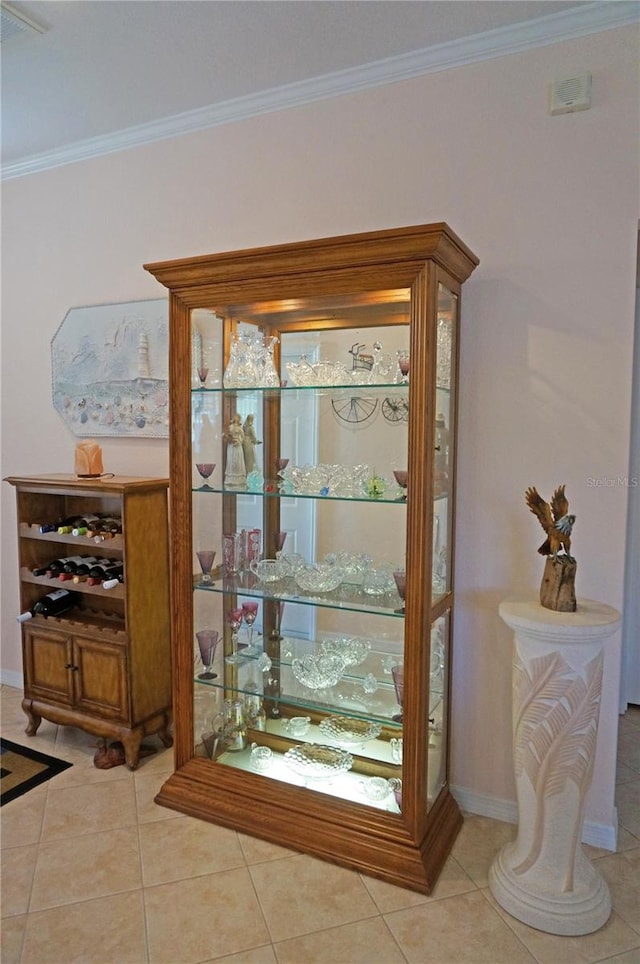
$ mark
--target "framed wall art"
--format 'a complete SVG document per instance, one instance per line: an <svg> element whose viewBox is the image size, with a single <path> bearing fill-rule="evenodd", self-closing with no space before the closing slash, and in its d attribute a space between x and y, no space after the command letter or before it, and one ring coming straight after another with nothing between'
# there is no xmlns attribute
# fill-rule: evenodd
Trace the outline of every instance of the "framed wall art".
<svg viewBox="0 0 640 964"><path fill-rule="evenodd" d="M53 405L75 436L127 436L167 438L169 433L168 393L168 299L159 299L70 309L53 337L51 344Z"/></svg>

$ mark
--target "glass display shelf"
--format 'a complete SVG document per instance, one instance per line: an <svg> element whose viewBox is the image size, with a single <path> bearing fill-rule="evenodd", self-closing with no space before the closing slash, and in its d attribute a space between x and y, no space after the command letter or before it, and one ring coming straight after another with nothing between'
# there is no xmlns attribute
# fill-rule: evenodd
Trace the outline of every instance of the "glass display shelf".
<svg viewBox="0 0 640 964"><path fill-rule="evenodd" d="M226 678L220 662L218 676L213 679L202 679L196 672L194 681L196 685L241 697L257 696L273 704L315 714L333 714L374 723L397 732L402 730L401 714L402 710L392 678L391 668L402 663L402 656L371 650L359 666L345 666L336 682L321 688L311 689L296 676L294 660L302 660L306 655L321 656L321 647L308 641L283 637L279 641L280 657L271 658L265 663L261 642L257 643L250 651L240 648L233 658L234 662L225 664ZM441 680L431 680L429 714L433 717L442 701L443 693ZM271 688L274 678L278 680L278 689L275 693ZM236 671L232 679L228 671L230 666Z"/></svg>
<svg viewBox="0 0 640 964"><path fill-rule="evenodd" d="M193 590L226 595L240 595L275 601L296 603L305 605L403 618L405 614L402 602L397 592L388 592L381 595L368 595L361 587L343 584L331 592L317 593L306 592L299 587L291 577L280 580L276 583L262 583L251 573L245 573L234 577L217 578L214 570L212 574L213 583L203 583L201 575L193 574Z"/></svg>
<svg viewBox="0 0 640 964"><path fill-rule="evenodd" d="M226 388L222 386L199 386L191 388L191 393L197 395L215 394L229 396L244 396L251 393L265 397L278 397L298 392L302 393L313 392L317 395L336 395L347 396L356 390L361 393L366 389L366 393L381 393L408 394L409 382L368 383L367 382L330 385L283 385L279 387L265 387L255 386ZM449 393L450 389L438 386L438 389Z"/></svg>
<svg viewBox="0 0 640 964"><path fill-rule="evenodd" d="M269 481L267 480L263 489L257 490L230 488L219 488L207 484L192 487L193 493L202 493L232 496L262 496L268 498L296 498L335 502L342 501L353 503L358 502L387 504L406 505L406 495L384 495L373 497L363 495L353 496L316 493L305 493L294 491L290 492L280 491L273 487L269 488ZM447 493L443 493L435 498L445 498Z"/></svg>

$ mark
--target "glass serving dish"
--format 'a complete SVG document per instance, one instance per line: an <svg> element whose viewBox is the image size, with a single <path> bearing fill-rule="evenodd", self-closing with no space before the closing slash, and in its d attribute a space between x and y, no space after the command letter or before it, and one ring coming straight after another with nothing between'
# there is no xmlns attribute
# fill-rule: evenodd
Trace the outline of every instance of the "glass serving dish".
<svg viewBox="0 0 640 964"><path fill-rule="evenodd" d="M291 665L293 674L297 681L308 688L315 690L324 689L335 685L343 675L345 664L342 658L336 655L320 654L316 655L307 655L301 658L293 658Z"/></svg>
<svg viewBox="0 0 640 964"><path fill-rule="evenodd" d="M346 666L356 666L362 663L367 657L371 649L371 642L357 637L343 637L335 639L325 639L321 641L320 646L321 653L340 657Z"/></svg>
<svg viewBox="0 0 640 964"><path fill-rule="evenodd" d="M315 593L322 593L331 591L337 588L343 581L343 573L341 569L332 565L320 563L314 565L303 565L295 572L294 577L296 583L302 590Z"/></svg>
<svg viewBox="0 0 640 964"><path fill-rule="evenodd" d="M339 716L325 718L319 725L319 729L325 737L346 745L352 745L361 744L376 738L381 734L381 725L369 721Z"/></svg>
<svg viewBox="0 0 640 964"><path fill-rule="evenodd" d="M350 770L353 764L353 757L346 751L335 747L318 744L305 744L290 748L284 755L285 763L296 773L305 778L325 779L333 777Z"/></svg>

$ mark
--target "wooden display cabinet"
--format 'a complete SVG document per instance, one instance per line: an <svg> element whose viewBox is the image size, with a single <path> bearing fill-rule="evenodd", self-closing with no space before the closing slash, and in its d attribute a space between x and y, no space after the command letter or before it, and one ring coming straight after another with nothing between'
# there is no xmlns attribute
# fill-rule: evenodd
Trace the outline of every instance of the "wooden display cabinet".
<svg viewBox="0 0 640 964"><path fill-rule="evenodd" d="M476 257L445 224L434 224L145 265L170 291L172 571L176 769L157 795L159 804L318 856L421 892L430 893L463 821L448 782L455 482L456 379L461 285L477 265ZM202 629L219 634L212 665L203 670L197 638ZM210 580L197 562L203 550L215 554ZM258 611L252 626L234 616L234 610Z"/></svg>
<svg viewBox="0 0 640 964"><path fill-rule="evenodd" d="M169 601L167 479L116 477L105 479L79 479L75 476L59 474L7 478L16 489L21 611L29 610L42 595L62 587L82 593L82 603L61 617L44 619L40 614L22 625L24 686L23 708L29 721L26 733L34 736L43 718L59 724L76 726L95 736L123 742L126 762L130 769L137 767L140 743L145 736L157 733L166 747L171 745L171 670ZM87 555L124 562L124 582L110 589L32 574L54 559L74 555ZM122 520L122 532L97 543L87 536L40 531L40 525L87 514L115 515Z"/></svg>

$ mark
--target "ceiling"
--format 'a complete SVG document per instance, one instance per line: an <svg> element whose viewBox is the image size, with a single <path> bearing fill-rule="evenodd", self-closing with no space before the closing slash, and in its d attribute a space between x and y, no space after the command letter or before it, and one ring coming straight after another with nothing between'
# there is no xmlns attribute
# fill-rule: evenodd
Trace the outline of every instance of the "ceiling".
<svg viewBox="0 0 640 964"><path fill-rule="evenodd" d="M2 158L4 173L12 176L203 127L241 116L328 96L460 62L469 62L478 41L486 56L512 51L518 32L535 29L532 38L548 43L566 36L566 24L592 23L594 10L632 8L639 4L512 0L315 0L48 0L31 3L14 0L8 10L31 18L42 30L2 35Z"/></svg>

